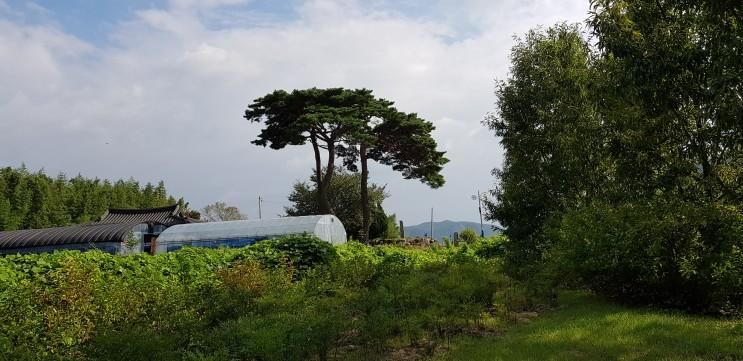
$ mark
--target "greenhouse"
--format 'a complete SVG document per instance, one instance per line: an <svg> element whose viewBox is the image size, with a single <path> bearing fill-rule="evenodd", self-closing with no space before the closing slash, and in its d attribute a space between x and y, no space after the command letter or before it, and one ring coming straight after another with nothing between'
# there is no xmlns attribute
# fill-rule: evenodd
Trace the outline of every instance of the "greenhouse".
<svg viewBox="0 0 743 361"><path fill-rule="evenodd" d="M285 217L281 218L261 220L248 220L184 224L172 226L160 234L155 243L157 253L170 252L186 246L215 248L220 247L241 247L250 245L259 241L288 235L299 234L314 235L321 239L334 245L346 243L346 232L344 226L338 218L332 215L317 215L315 216Z"/></svg>
<svg viewBox="0 0 743 361"><path fill-rule="evenodd" d="M127 254L145 252L151 252L151 240L155 239L163 231L169 226L195 221L180 216L178 204L165 207L137 209L110 209L103 214L99 221L85 224L51 228L8 231L0 232L0 254L33 253L52 252L58 250L86 250L95 249L114 254Z"/></svg>
<svg viewBox="0 0 743 361"><path fill-rule="evenodd" d="M33 253L52 252L58 250L82 250L95 249L114 254L125 254L138 253L144 250L145 242L153 235L157 234L167 226L157 223L123 223L101 224L97 223L64 227L0 232L0 254Z"/></svg>

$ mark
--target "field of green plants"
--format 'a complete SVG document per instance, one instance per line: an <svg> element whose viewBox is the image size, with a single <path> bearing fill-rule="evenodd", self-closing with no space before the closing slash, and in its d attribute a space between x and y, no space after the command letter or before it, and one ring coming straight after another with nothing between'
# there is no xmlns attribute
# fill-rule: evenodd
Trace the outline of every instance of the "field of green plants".
<svg viewBox="0 0 743 361"><path fill-rule="evenodd" d="M223 360L384 359L392 348L411 344L431 352L449 341L452 335L486 329L512 311L523 311L534 307L537 294L531 287L518 285L501 273L499 239L482 240L469 245L421 249L391 246L371 247L354 242L336 248L310 237L291 237L262 242L244 249L186 249L162 255L115 256L99 252L56 252L52 254L17 255L0 258L0 354L19 360Z"/></svg>

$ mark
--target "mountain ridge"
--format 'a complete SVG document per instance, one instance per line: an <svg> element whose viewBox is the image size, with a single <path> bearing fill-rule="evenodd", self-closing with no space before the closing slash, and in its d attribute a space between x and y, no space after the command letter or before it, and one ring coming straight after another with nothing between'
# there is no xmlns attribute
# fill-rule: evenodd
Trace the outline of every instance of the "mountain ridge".
<svg viewBox="0 0 743 361"><path fill-rule="evenodd" d="M480 223L476 222L444 220L443 221L433 222L435 239L441 241L445 237L453 237L454 232L460 232L466 228L470 228L474 230L479 234L480 232ZM405 226L405 237L419 237L428 236L430 232L430 222L424 222L419 224L410 226ZM501 231L493 231L494 224L483 224L483 229L485 236L488 236L499 233ZM500 228L497 224L494 226Z"/></svg>

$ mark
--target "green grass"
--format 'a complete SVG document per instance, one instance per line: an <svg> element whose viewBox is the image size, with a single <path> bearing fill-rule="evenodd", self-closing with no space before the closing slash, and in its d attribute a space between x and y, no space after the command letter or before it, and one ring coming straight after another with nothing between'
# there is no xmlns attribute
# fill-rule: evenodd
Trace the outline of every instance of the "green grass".
<svg viewBox="0 0 743 361"><path fill-rule="evenodd" d="M479 338L459 338L454 342L450 351L439 356L438 360L506 360L510 361L527 360L692 360L743 360L743 320L731 321L661 312L656 310L627 308L610 303L593 296L575 293L566 293L561 299L561 307L542 316L530 324L510 327L502 337Z"/></svg>

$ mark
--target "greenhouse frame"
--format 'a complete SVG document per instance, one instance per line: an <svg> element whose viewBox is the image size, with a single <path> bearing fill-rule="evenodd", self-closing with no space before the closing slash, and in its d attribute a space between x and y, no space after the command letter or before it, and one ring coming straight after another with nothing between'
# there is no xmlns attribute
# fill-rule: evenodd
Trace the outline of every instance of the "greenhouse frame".
<svg viewBox="0 0 743 361"><path fill-rule="evenodd" d="M110 209L104 213L98 221L84 224L50 228L7 231L0 232L0 254L35 253L52 252L58 250L86 250L95 249L114 254L128 254L144 252L151 252L151 241L167 228L173 225L194 222L195 220L180 216L180 209L178 204L164 207L136 209Z"/></svg>
<svg viewBox="0 0 743 361"><path fill-rule="evenodd" d="M156 253L161 253L174 251L184 247L206 247L210 248L227 247L244 247L255 243L259 241L283 236L301 234L313 235L334 245L346 243L346 232L344 226L338 218L332 215L316 215L314 216L284 217L282 218L198 223L175 225L162 232L156 240Z"/></svg>

